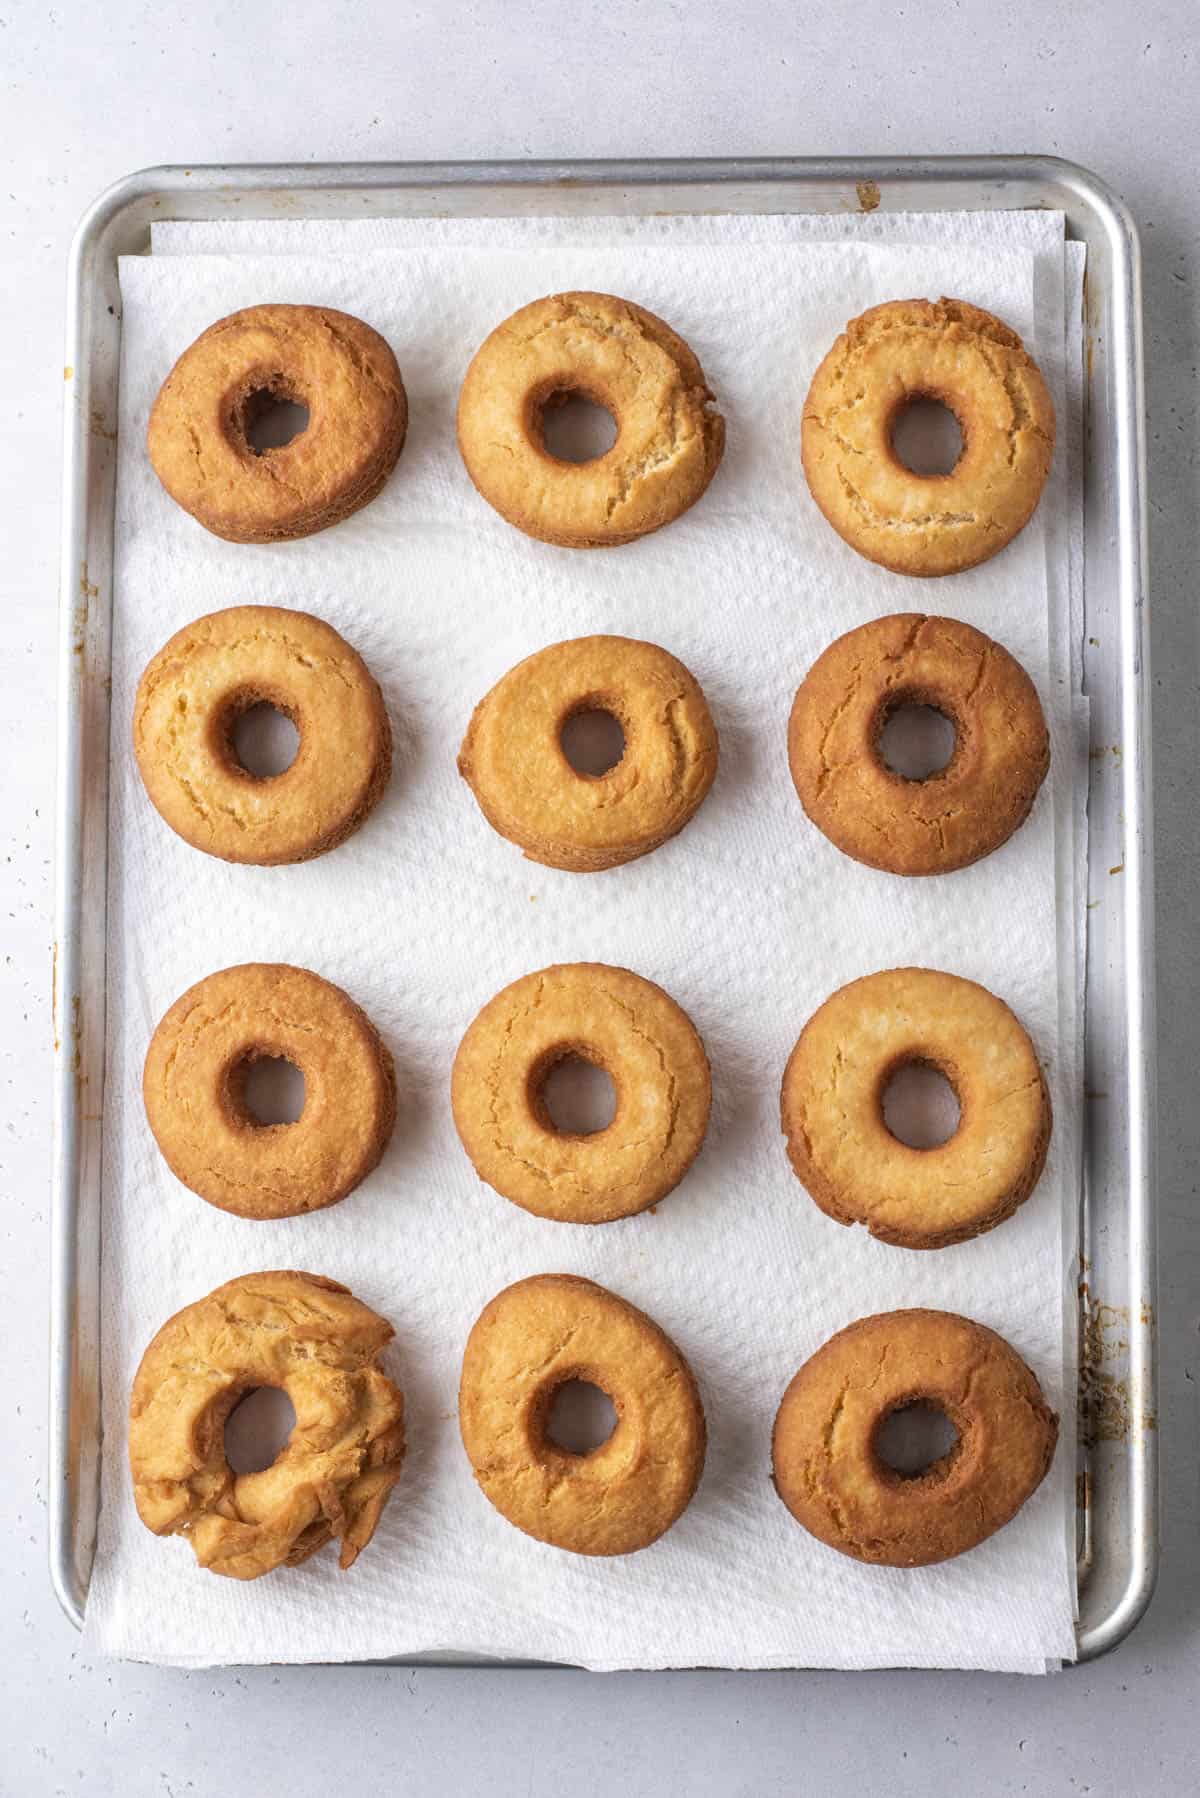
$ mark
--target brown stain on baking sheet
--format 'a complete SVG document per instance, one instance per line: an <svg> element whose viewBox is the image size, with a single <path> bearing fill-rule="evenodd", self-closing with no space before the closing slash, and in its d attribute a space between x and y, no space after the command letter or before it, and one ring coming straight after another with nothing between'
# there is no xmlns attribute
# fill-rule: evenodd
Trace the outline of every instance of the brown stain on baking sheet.
<svg viewBox="0 0 1200 1798"><path fill-rule="evenodd" d="M1109 1305L1094 1297L1086 1277L1079 1284L1082 1325L1079 1377L1079 1428L1084 1446L1091 1448L1102 1442L1126 1442L1146 1431L1157 1428L1157 1417L1152 1411L1137 1415L1129 1376L1115 1371L1127 1363L1131 1322L1130 1307ZM1139 1328L1154 1329L1154 1308L1143 1302L1134 1321Z"/></svg>
<svg viewBox="0 0 1200 1798"><path fill-rule="evenodd" d="M90 602L99 595L99 585L90 581L87 561L83 560L80 566L81 570L79 584L80 598L74 609L72 622L73 636L73 653L82 658L85 651L90 606Z"/></svg>
<svg viewBox="0 0 1200 1798"><path fill-rule="evenodd" d="M860 211L867 213L871 212L878 208L881 202L880 188L875 181L861 181L856 184L856 192Z"/></svg>

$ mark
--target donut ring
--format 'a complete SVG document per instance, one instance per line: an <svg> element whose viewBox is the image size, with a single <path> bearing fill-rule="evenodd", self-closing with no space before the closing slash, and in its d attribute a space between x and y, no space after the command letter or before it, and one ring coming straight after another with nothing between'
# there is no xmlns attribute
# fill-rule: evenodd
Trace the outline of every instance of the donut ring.
<svg viewBox="0 0 1200 1798"><path fill-rule="evenodd" d="M307 1559L335 1535L341 1542L340 1567L347 1570L370 1540L399 1471L405 1448L402 1391L377 1367L378 1356L394 1335L391 1325L333 1280L299 1271L267 1271L233 1279L169 1319L146 1349L133 1384L130 1410L129 1453L135 1500L143 1524L156 1534L188 1538L200 1565L218 1574L246 1581ZM259 1387L282 1388L295 1406L296 1420L289 1441L270 1468L236 1476L224 1450L224 1425L242 1396Z"/></svg>
<svg viewBox="0 0 1200 1798"><path fill-rule="evenodd" d="M492 828L522 848L528 859L576 873L606 869L644 856L684 828L701 804L716 774L718 738L701 688L683 664L655 645L617 636L593 636L553 645L526 658L509 671L476 707L457 762ZM607 773L597 776L576 772L563 753L560 734L571 716L597 710L614 715L625 733L624 754Z"/></svg>
<svg viewBox="0 0 1200 1798"><path fill-rule="evenodd" d="M513 982L484 1006L460 1042L452 1072L452 1107L458 1135L480 1178L507 1199L542 1218L596 1225L644 1211L679 1184L703 1143L711 1104L711 1080L703 1043L687 1015L660 987L625 969L594 963L554 965ZM591 1134L560 1133L553 1125L540 1095L553 1066L574 1055L605 1068L617 1089L616 1113L607 1128Z"/></svg>
<svg viewBox="0 0 1200 1798"><path fill-rule="evenodd" d="M868 866L907 876L933 875L963 868L998 849L1026 819L1050 763L1050 739L1036 689L1020 664L1000 645L968 625L946 618L901 613L858 627L833 642L816 661L797 692L789 723L788 752L793 781L807 816L838 849ZM882 759L879 737L893 712L907 705L931 706L948 718L956 730L955 750L947 766L922 781L893 772Z"/></svg>
<svg viewBox="0 0 1200 1798"><path fill-rule="evenodd" d="M460 1432L478 1484L492 1505L516 1528L544 1543L582 1555L607 1556L634 1553L655 1541L678 1519L696 1491L704 1464L706 1440L704 1412L693 1375L682 1355L656 1323L625 1300L591 1281L562 1273L523 1279L491 1299L472 1329L465 1348L459 1395ZM546 1425L555 1391L574 1379L600 1387L613 1403L618 1423L608 1440L589 1454L577 1455L559 1447L546 1436Z"/></svg>
<svg viewBox="0 0 1200 1798"><path fill-rule="evenodd" d="M1046 383L1016 333L992 315L963 301L943 298L935 303L919 299L877 305L852 321L818 367L805 402L802 426L803 467L811 494L833 528L861 555L900 574L938 576L969 568L995 555L1023 528L1035 510L1049 470L1055 439L1055 413ZM892 431L902 410L918 398L938 400L956 415L964 445L956 466L947 475L922 477L902 465L892 447Z"/></svg>
<svg viewBox="0 0 1200 1798"><path fill-rule="evenodd" d="M327 623L304 613L267 606L239 606L208 615L176 633L149 663L139 682L133 717L133 747L148 796L167 824L191 846L230 862L270 866L310 859L338 845L357 829L382 795L391 770L392 734L380 690L360 657ZM289 717L300 732L299 748L291 765L280 774L259 778L240 766L232 745L232 730L244 712L264 700Z"/></svg>
<svg viewBox="0 0 1200 1798"><path fill-rule="evenodd" d="M979 1323L943 1311L912 1309L864 1317L832 1337L801 1368L784 1393L773 1431L773 1472L776 1491L796 1520L825 1544L858 1561L893 1567L929 1566L973 1549L1012 1519L1042 1481L1053 1459L1059 1425L1033 1373L1004 1339ZM921 1473L910 1476L894 1471L880 1459L876 1447L881 1427L890 1414L922 1401L944 1412L959 1433L953 1447Z"/></svg>
<svg viewBox="0 0 1200 1798"><path fill-rule="evenodd" d="M700 498L718 467L724 447L724 420L710 408L713 398L698 360L683 339L658 317L631 302L605 294L574 292L542 298L518 310L492 332L470 363L458 404L458 443L468 474L482 497L509 522L528 535L564 547L598 547L627 543L675 520ZM559 460L545 451L542 408L572 395L581 395L607 410L617 424L617 439L606 453L580 464Z"/></svg>
<svg viewBox="0 0 1200 1798"><path fill-rule="evenodd" d="M385 340L363 321L331 308L270 303L245 309L213 323L178 359L160 389L150 415L147 442L151 463L166 492L211 533L237 543L267 543L303 537L341 521L377 496L401 453L407 429L407 400L397 361ZM300 404L309 410L308 426L285 446L256 452L246 436L258 415L273 401Z"/></svg>
<svg viewBox="0 0 1200 1798"><path fill-rule="evenodd" d="M899 968L863 977L837 990L809 1019L786 1066L781 1093L781 1121L792 1168L820 1209L842 1224L862 1223L881 1241L907 1248L934 1249L973 1238L1007 1219L1032 1192L1044 1165L1051 1132L1050 1098L1032 1041L1009 1007L980 985L954 975L918 968ZM957 1131L937 1148L915 1149L893 1137L884 1120L882 1102L889 1080L902 1066L928 1064L941 1072L956 1092L961 1114Z"/></svg>
<svg viewBox="0 0 1200 1798"><path fill-rule="evenodd" d="M396 1106L392 1058L365 1013L340 989L310 971L285 965L248 964L213 973L187 990L168 1010L153 1033L144 1065L143 1092L148 1123L174 1176L210 1204L247 1219L275 1219L303 1214L336 1203L357 1187L378 1164L393 1128ZM247 1111L241 1086L249 1064L266 1057L282 1057L302 1071L306 1100L300 1118L293 1124L262 1125Z"/></svg>

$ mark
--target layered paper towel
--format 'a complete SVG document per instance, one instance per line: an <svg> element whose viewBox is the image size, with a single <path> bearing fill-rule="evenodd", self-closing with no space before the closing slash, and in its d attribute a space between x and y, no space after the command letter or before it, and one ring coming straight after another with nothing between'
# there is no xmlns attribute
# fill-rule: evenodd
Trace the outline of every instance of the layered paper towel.
<svg viewBox="0 0 1200 1798"><path fill-rule="evenodd" d="M102 1514L85 1634L92 1650L177 1664L350 1659L445 1651L615 1667L944 1665L1039 1671L1074 1653L1073 1379L1065 1305L1077 1189L1078 861L1082 823L1071 649L1080 568L1072 531L1069 296L1079 288L1054 215L981 215L978 219L836 226L844 241L818 241L801 221L570 221L172 227L156 231L153 256L125 260L114 615L108 1059L104 1145ZM184 1542L156 1540L136 1518L125 1460L126 1395L143 1348L167 1316L237 1273L299 1267L339 1278L396 1325L386 1364L408 1397L409 1457L372 1545L343 1576L332 1552L245 1586L201 1572ZM1031 1031L1051 1081L1057 1126L1046 1171L1031 1201L993 1234L937 1253L908 1254L826 1219L790 1173L778 1127L778 1082L803 1021L832 990L866 971L912 962L980 979L1010 1003ZM957 1310L999 1329L1032 1365L1065 1423L1052 1474L1012 1525L958 1561L915 1572L862 1567L826 1549L793 1523L769 1483L771 1420L786 1383L804 1359L855 1316L913 1304ZM1022 333L1051 380L1063 429L1048 498L1016 542L984 567L936 583L893 575L855 556L817 513L799 472L799 411L813 369L849 317L886 298L945 292L993 309ZM708 1462L696 1499L670 1533L646 1552L607 1562L574 1557L521 1536L479 1494L457 1435L456 1392L462 1345L483 1303L511 1280L546 1270L586 1274L645 1308L677 1342L699 1379L709 1426ZM937 880L905 881L855 865L808 825L787 775L785 724L795 688L816 655L841 631L896 610L945 611L999 638L1035 680L1054 731L1055 771L1018 836L980 865ZM457 1142L449 1106L449 1066L462 1030L494 991L525 971L576 958L623 964L662 984L694 1018L713 1061L714 1113L706 1147L682 1186L651 1214L590 1230L536 1220L481 1185ZM310 865L233 868L187 848L148 805L128 746L132 699L141 668L172 632L208 610L249 601L311 609L350 639L382 684L396 735L395 771L381 806L353 840ZM530 298L576 286L633 297L671 321L697 351L727 420L726 458L707 495L685 519L639 543L601 555L532 543L476 496L454 446L456 392L472 351L495 324ZM395 1054L401 1104L381 1168L343 1204L303 1219L253 1224L213 1210L175 1180L156 1150L141 1107L140 1063L157 1018L191 981L241 960L282 960L317 969L362 1002ZM335 305L368 319L395 347L411 402L409 442L382 496L343 525L298 543L248 548L213 539L163 494L146 459L143 433L153 394L176 356L216 317L267 299ZM488 827L456 772L455 755L473 705L512 663L543 645L595 631L649 638L681 657L704 686L721 735L714 790L684 834L638 864L578 877L532 865Z"/></svg>

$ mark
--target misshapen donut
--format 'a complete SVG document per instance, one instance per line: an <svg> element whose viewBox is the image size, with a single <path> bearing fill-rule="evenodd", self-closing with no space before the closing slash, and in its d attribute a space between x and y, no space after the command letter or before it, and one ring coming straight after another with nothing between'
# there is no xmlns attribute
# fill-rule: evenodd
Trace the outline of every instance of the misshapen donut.
<svg viewBox="0 0 1200 1798"><path fill-rule="evenodd" d="M651 1544L677 1520L694 1494L703 1468L706 1438L703 1409L692 1373L676 1347L655 1323L629 1303L591 1281L567 1275L542 1275L520 1281L490 1301L471 1331L464 1354L459 1399L461 1437L481 1489L497 1510L526 1535L574 1553L602 1556L632 1553ZM611 1400L618 1419L611 1438L587 1455L574 1455L547 1439L546 1424L555 1390L574 1379L600 1387Z"/></svg>
<svg viewBox="0 0 1200 1798"><path fill-rule="evenodd" d="M1003 844L1027 817L1049 765L1049 737L1037 692L1025 671L1001 645L966 624L945 618L900 613L859 627L836 640L816 661L797 692L789 723L788 750L793 781L809 819L841 850L864 864L909 877L949 872L979 860ZM906 705L933 707L947 717L955 729L955 748L946 767L922 780L912 780L892 771L882 759L878 740L892 713Z"/></svg>
<svg viewBox="0 0 1200 1798"><path fill-rule="evenodd" d="M269 303L244 309L214 323L180 356L159 391L149 419L147 446L156 474L169 495L210 532L234 542L265 543L302 537L341 521L377 495L400 455L407 429L407 399L395 357L385 340L363 321L331 308ZM308 425L286 445L256 452L248 438L256 417L273 402L288 402L308 408Z"/></svg>
<svg viewBox="0 0 1200 1798"><path fill-rule="evenodd" d="M530 536L566 547L595 547L627 543L676 519L701 497L721 460L725 423L710 407L712 397L699 362L686 343L662 320L633 303L603 293L573 292L544 298L523 307L494 330L476 353L463 383L458 406L458 441L466 468L478 491L505 519ZM616 441L606 453L580 464L559 460L545 451L542 408L570 395L581 395L607 410L617 425Z"/></svg>
<svg viewBox="0 0 1200 1798"><path fill-rule="evenodd" d="M403 1396L376 1364L393 1333L392 1326L334 1281L302 1272L270 1271L235 1278L172 1317L148 1345L134 1381L130 1406L129 1453L135 1500L143 1523L157 1535L185 1535L203 1568L244 1581L305 1560L334 1536L341 1541L340 1566L346 1570L370 1540L399 1471L404 1451ZM279 1387L289 1396L297 1416L289 1441L271 1467L235 1476L224 1454L224 1425L240 1398L260 1387Z"/></svg>
<svg viewBox="0 0 1200 1798"><path fill-rule="evenodd" d="M933 1249L969 1239L1002 1223L1030 1195L1043 1169L1051 1132L1050 1096L1031 1040L1008 1006L974 981L922 968L901 968L865 976L834 993L809 1019L786 1066L781 1093L781 1121L793 1170L821 1209L841 1224L863 1223L878 1239L906 1248ZM957 1131L937 1148L914 1149L891 1135L883 1116L883 1096L890 1079L903 1065L931 1065L947 1078L960 1103Z"/></svg>
<svg viewBox="0 0 1200 1798"><path fill-rule="evenodd" d="M678 660L653 644L614 636L594 636L556 644L532 655L511 669L475 708L457 763L493 829L519 845L529 859L574 872L605 870L648 853L683 829L711 787L717 764L717 735L700 685ZM562 731L573 715L603 711L617 718L625 737L624 754L607 773L597 776L576 772L563 752Z"/></svg>
<svg viewBox="0 0 1200 1798"><path fill-rule="evenodd" d="M310 971L279 964L248 964L213 973L189 989L167 1011L151 1038L143 1073L143 1096L151 1129L174 1175L209 1203L247 1219L274 1219L302 1214L337 1202L361 1183L379 1162L396 1118L395 1082L392 1059L366 1014L340 989ZM261 1125L246 1109L242 1084L250 1063L265 1057L283 1058L301 1070L306 1085L303 1112L294 1124Z"/></svg>
<svg viewBox="0 0 1200 1798"><path fill-rule="evenodd" d="M969 568L996 554L1025 526L1037 506L1050 465L1055 439L1055 414L1046 383L1016 333L994 316L963 301L944 298L936 302L919 299L884 303L853 319L816 370L805 402L802 426L803 467L812 496L832 526L860 554L898 573L933 576ZM964 444L958 462L948 475L919 476L901 464L892 447L892 430L906 405L921 398L939 401L956 415Z"/></svg>
<svg viewBox="0 0 1200 1798"><path fill-rule="evenodd" d="M380 690L360 657L328 624L307 614L276 607L238 606L208 615L176 633L149 663L138 686L133 719L133 744L148 796L166 822L193 847L231 862L270 866L309 859L338 845L357 829L382 795L391 770L391 730ZM277 775L258 778L240 765L232 747L232 730L244 712L264 701L286 714L298 728L299 746L291 766Z"/></svg>
<svg viewBox="0 0 1200 1798"><path fill-rule="evenodd" d="M1033 1373L1003 1339L984 1326L952 1313L909 1309L863 1318L834 1336L804 1364L787 1389L776 1417L773 1438L773 1483L797 1522L830 1547L860 1561L894 1567L915 1567L943 1561L975 1547L1011 1520L1038 1486L1052 1462L1059 1427ZM943 1411L958 1432L951 1449L916 1476L895 1472L880 1459L875 1445L888 1416L918 1402Z"/></svg>
<svg viewBox="0 0 1200 1798"><path fill-rule="evenodd" d="M661 988L625 969L594 963L554 965L513 982L485 1005L462 1038L452 1070L452 1105L459 1136L480 1177L506 1198L541 1217L595 1225L643 1211L674 1190L701 1149L711 1106L711 1080L703 1043L687 1015ZM617 1091L616 1113L608 1127L588 1135L559 1132L548 1115L541 1094L550 1070L568 1057L579 1057L607 1070Z"/></svg>

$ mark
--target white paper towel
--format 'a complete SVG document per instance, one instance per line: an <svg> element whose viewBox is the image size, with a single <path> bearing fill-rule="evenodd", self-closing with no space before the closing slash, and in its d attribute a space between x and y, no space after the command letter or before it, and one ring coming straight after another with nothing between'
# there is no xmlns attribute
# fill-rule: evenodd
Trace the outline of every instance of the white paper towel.
<svg viewBox="0 0 1200 1798"><path fill-rule="evenodd" d="M1044 302L1045 243L997 226L938 245L798 244L771 229L732 234L674 220L668 243L571 222L552 246L503 221L467 240L343 255L177 254L125 261L113 674L109 1050L105 1133L102 1519L86 1629L93 1650L176 1663L367 1658L439 1649L623 1666L950 1665L1036 1670L1074 1653L1070 1411L1053 1472L1013 1525L959 1561L924 1571L869 1570L832 1553L795 1526L769 1485L769 1425L790 1375L838 1327L867 1312L919 1303L961 1311L999 1329L1030 1362L1057 1408L1064 1407L1064 1250L1077 1126L1073 933L1066 967L1056 921L1075 916L1072 815L1063 759L1018 837L982 864L936 881L902 882L845 859L806 822L786 772L785 725L793 690L817 653L843 629L894 610L945 610L1000 638L1034 676L1068 765L1072 738L1066 552L1041 511L1013 546L986 566L942 582L906 580L861 561L815 512L798 470L798 418L810 373L847 318L888 297L951 292L996 310L1034 344L1063 400L1063 314ZM331 1554L245 1587L201 1573L184 1543L156 1541L136 1519L124 1460L127 1390L144 1345L164 1318L234 1273L295 1266L339 1277L397 1326L387 1364L408 1396L409 1458L374 1541L347 1576ZM818 1213L789 1171L776 1121L779 1076L802 1022L831 990L865 971L913 961L979 978L1009 1001L1032 1031L1051 1078L1058 1127L1041 1185L1015 1218L980 1240L926 1256L889 1248ZM696 1500L657 1546L618 1562L580 1560L520 1536L477 1492L458 1438L455 1399L462 1342L483 1303L510 1280L550 1269L587 1274L641 1305L675 1338L698 1375L710 1429L709 1461ZM530 1218L477 1182L449 1116L448 1069L459 1036L479 1006L509 979L552 961L586 958L624 964L664 984L698 1023L713 1062L715 1102L709 1141L685 1183L652 1214L588 1231ZM140 668L172 631L207 610L250 600L312 609L348 636L382 683L396 730L396 769L382 804L357 837L327 857L293 869L236 869L196 854L171 834L146 801L126 744ZM729 423L725 462L703 502L672 528L606 556L560 550L524 539L475 496L453 444L456 392L469 355L495 323L531 297L574 286L625 293L666 316L696 348ZM140 1105L140 1062L153 1025L182 988L213 969L246 959L286 959L328 975L364 1004L396 1055L400 1121L379 1171L342 1205L308 1218L256 1225L214 1211L173 1179L156 1151ZM337 529L289 546L235 547L208 536L164 496L143 454L147 408L172 359L216 316L267 299L329 303L368 318L396 348L411 401L410 441L379 500ZM454 755L474 702L516 660L544 644L598 630L650 638L679 654L705 686L722 738L715 789L685 834L639 864L591 878L534 867L487 827L455 770Z"/></svg>

